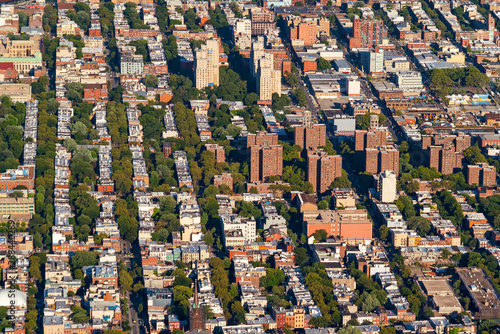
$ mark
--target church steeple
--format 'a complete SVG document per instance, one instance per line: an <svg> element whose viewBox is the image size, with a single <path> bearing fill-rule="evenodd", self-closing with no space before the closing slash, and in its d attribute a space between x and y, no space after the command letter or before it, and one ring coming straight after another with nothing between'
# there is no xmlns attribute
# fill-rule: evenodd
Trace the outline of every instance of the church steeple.
<svg viewBox="0 0 500 334"><path fill-rule="evenodd" d="M198 300L198 280L199 279L195 278L194 285L194 299L193 308L197 309L199 307Z"/></svg>

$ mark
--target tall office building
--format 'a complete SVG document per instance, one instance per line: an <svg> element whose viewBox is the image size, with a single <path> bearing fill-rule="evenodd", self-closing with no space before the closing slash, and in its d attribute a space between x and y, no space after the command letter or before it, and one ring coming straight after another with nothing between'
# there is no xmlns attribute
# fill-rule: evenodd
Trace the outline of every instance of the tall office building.
<svg viewBox="0 0 500 334"><path fill-rule="evenodd" d="M326 142L326 125L322 124L315 124L307 127L303 126L295 127L294 140L294 144L299 146L303 149L316 148L321 146L325 146Z"/></svg>
<svg viewBox="0 0 500 334"><path fill-rule="evenodd" d="M379 199L382 203L393 203L396 199L396 195L397 177L395 172L391 170L386 170L381 173L377 179L377 187Z"/></svg>
<svg viewBox="0 0 500 334"><path fill-rule="evenodd" d="M269 176L278 175L282 175L283 169L283 147L280 145L267 145L254 145L249 147L250 155L250 174L249 176L250 182L261 181L266 182Z"/></svg>
<svg viewBox="0 0 500 334"><path fill-rule="evenodd" d="M382 40L385 34L384 29L384 24L381 19L377 20L363 20L359 18L355 18L353 21L353 34L349 41L349 48L372 47L382 44Z"/></svg>
<svg viewBox="0 0 500 334"><path fill-rule="evenodd" d="M328 155L328 153L322 150L311 149L313 150L308 150L307 159L307 181L313 185L313 190L319 194L324 194L328 189L332 182L338 177L342 176L342 157L339 155Z"/></svg>
<svg viewBox="0 0 500 334"><path fill-rule="evenodd" d="M217 39L211 39L206 41L206 43L196 50L195 63L195 73L196 89L202 89L209 86L219 86L219 43Z"/></svg>

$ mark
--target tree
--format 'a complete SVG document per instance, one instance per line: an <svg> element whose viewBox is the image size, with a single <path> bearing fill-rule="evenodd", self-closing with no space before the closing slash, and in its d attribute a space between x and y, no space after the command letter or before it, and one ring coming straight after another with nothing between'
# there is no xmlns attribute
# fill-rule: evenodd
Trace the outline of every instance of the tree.
<svg viewBox="0 0 500 334"><path fill-rule="evenodd" d="M351 326L347 326L347 327L342 328L338 330L337 334L362 334L362 332L359 328Z"/></svg>
<svg viewBox="0 0 500 334"><path fill-rule="evenodd" d="M329 208L329 202L325 200L320 200L322 201L318 202L318 209L321 210L328 210Z"/></svg>
<svg viewBox="0 0 500 334"><path fill-rule="evenodd" d="M327 319L323 316L318 316L320 317L315 317L310 320L310 325L317 328L323 328L328 327L329 323L328 319Z"/></svg>
<svg viewBox="0 0 500 334"><path fill-rule="evenodd" d="M80 269L85 266L89 266L96 265L98 262L99 255L98 252L94 251L75 251L75 254L71 257L70 262L71 265L73 269Z"/></svg>
<svg viewBox="0 0 500 334"><path fill-rule="evenodd" d="M317 59L317 70L321 71L325 71L331 69L331 63L325 59L321 57Z"/></svg>
<svg viewBox="0 0 500 334"><path fill-rule="evenodd" d="M143 80L146 87L156 87L158 83L158 77L155 75L146 75Z"/></svg>
<svg viewBox="0 0 500 334"><path fill-rule="evenodd" d="M380 303L378 299L374 296L372 294L368 294L362 303L361 307L364 313L365 312L370 312L380 305Z"/></svg>
<svg viewBox="0 0 500 334"><path fill-rule="evenodd" d="M314 238L318 241L325 241L327 239L328 235L326 231L324 230L318 230L313 234Z"/></svg>
<svg viewBox="0 0 500 334"><path fill-rule="evenodd" d="M409 145L407 141L402 141L399 147L399 151L402 153L407 153L409 150Z"/></svg>
<svg viewBox="0 0 500 334"><path fill-rule="evenodd" d="M329 189L342 188L351 188L352 186L352 184L348 178L347 172L344 170L342 170L342 175L341 177L337 177L331 184L329 188Z"/></svg>
<svg viewBox="0 0 500 334"><path fill-rule="evenodd" d="M244 103L246 106L250 106L256 104L256 102L261 98L256 93L252 92L248 94L247 94L244 99Z"/></svg>
<svg viewBox="0 0 500 334"><path fill-rule="evenodd" d="M481 152L480 148L476 145L468 147L464 153L464 155L466 159L469 164L476 164L482 162L487 162L486 158L481 153Z"/></svg>
<svg viewBox="0 0 500 334"><path fill-rule="evenodd" d="M415 229L419 235L423 237L427 235L431 228L431 225L429 220L419 216L413 216L407 220L407 224L408 228L413 229Z"/></svg>
<svg viewBox="0 0 500 334"><path fill-rule="evenodd" d="M71 307L72 313L72 320L76 323L88 323L90 319L85 309L82 308L76 305L74 305Z"/></svg>
<svg viewBox="0 0 500 334"><path fill-rule="evenodd" d="M309 257L306 249L302 247L299 247L295 249L295 261L296 265L301 266L309 262Z"/></svg>
<svg viewBox="0 0 500 334"><path fill-rule="evenodd" d="M415 216L416 214L412 199L408 196L401 196L396 202L396 204L398 208L402 213L405 219L409 219L411 217Z"/></svg>
<svg viewBox="0 0 500 334"><path fill-rule="evenodd" d="M174 294L174 301L177 302L186 301L191 297L193 296L193 291L190 287L182 286L174 286L173 290Z"/></svg>
<svg viewBox="0 0 500 334"><path fill-rule="evenodd" d="M489 319L488 319L480 322L478 329L478 332L484 333L482 332L492 333L494 329L495 329L498 327L498 323L496 321Z"/></svg>
<svg viewBox="0 0 500 334"><path fill-rule="evenodd" d="M389 231L388 227L385 225L381 225L379 229L379 236L382 241L386 242L388 241Z"/></svg>
<svg viewBox="0 0 500 334"><path fill-rule="evenodd" d="M294 98L296 103L303 107L305 107L307 104L307 100L305 92L300 88L298 88L294 90L292 95L293 95Z"/></svg>
<svg viewBox="0 0 500 334"><path fill-rule="evenodd" d="M78 121L71 125L72 135L76 136L77 135L85 136L87 133L87 128L85 124L79 121Z"/></svg>
<svg viewBox="0 0 500 334"><path fill-rule="evenodd" d="M214 239L212 231L207 231L204 235L203 241L204 240L207 246L209 246L213 245L214 241Z"/></svg>
<svg viewBox="0 0 500 334"><path fill-rule="evenodd" d="M284 280L285 278L284 272L280 269L266 268L266 275L262 277L261 276L260 282L263 287L267 288L280 285Z"/></svg>
<svg viewBox="0 0 500 334"><path fill-rule="evenodd" d="M29 271L30 276L39 280L40 282L42 278L42 277L40 269L40 259L38 256L34 255L29 258L30 262Z"/></svg>
<svg viewBox="0 0 500 334"><path fill-rule="evenodd" d="M119 281L120 285L125 292L128 291L130 291L133 283L133 280L130 274L127 270L120 270L119 273Z"/></svg>
<svg viewBox="0 0 500 334"><path fill-rule="evenodd" d="M293 88L297 87L299 83L299 81L297 77L294 73L285 72L285 76L284 79L287 84Z"/></svg>
<svg viewBox="0 0 500 334"><path fill-rule="evenodd" d="M425 317L428 317L429 318L434 316L434 312L432 308L433 307L425 306L423 309Z"/></svg>

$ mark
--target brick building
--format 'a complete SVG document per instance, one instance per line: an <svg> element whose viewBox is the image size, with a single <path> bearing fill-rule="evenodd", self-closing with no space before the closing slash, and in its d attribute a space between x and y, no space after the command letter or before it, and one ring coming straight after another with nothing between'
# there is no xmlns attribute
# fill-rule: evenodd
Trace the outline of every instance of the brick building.
<svg viewBox="0 0 500 334"><path fill-rule="evenodd" d="M162 149L164 157L165 158L169 158L172 153L172 146L171 142L164 142L162 145Z"/></svg>
<svg viewBox="0 0 500 334"><path fill-rule="evenodd" d="M274 12L270 11L256 7L252 9L251 14L252 31L252 35L265 35L266 31L274 27Z"/></svg>
<svg viewBox="0 0 500 334"><path fill-rule="evenodd" d="M304 41L304 45L312 45L316 43L318 34L318 27L316 23L308 22L302 22L294 27L290 27L290 38L293 40L297 39L301 39Z"/></svg>
<svg viewBox="0 0 500 334"><path fill-rule="evenodd" d="M6 63L1 62L0 65L0 78L3 78L2 82L3 81L9 81L14 79L17 78L18 74L15 68L14 63L10 62L4 62Z"/></svg>
<svg viewBox="0 0 500 334"><path fill-rule="evenodd" d="M429 155L429 167L435 169L445 175L453 173L455 169L462 169L463 152L471 145L471 137L467 135L449 135L437 134L433 136L422 136L422 142L421 140L422 149Z"/></svg>
<svg viewBox="0 0 500 334"><path fill-rule="evenodd" d="M295 145L299 145L303 149L316 148L321 146L325 146L326 142L326 125L322 124L315 124L309 127L299 126L300 127L295 127L294 142Z"/></svg>
<svg viewBox="0 0 500 334"><path fill-rule="evenodd" d="M396 149L390 149L383 147L378 147L376 148L369 148L365 150L365 170L373 174L377 174L382 172L386 170L394 170L397 176L399 173L399 151Z"/></svg>
<svg viewBox="0 0 500 334"><path fill-rule="evenodd" d="M261 181L267 181L268 177L274 175L281 175L283 170L283 147L280 145L253 145L249 147L250 155L250 175L249 180L250 182Z"/></svg>
<svg viewBox="0 0 500 334"><path fill-rule="evenodd" d="M375 129L370 131L362 130L355 130L355 151L363 151L368 148L373 148L386 146L387 142L386 140L387 136L387 131L384 129Z"/></svg>
<svg viewBox="0 0 500 334"><path fill-rule="evenodd" d="M260 131L255 134L250 134L250 132L247 136L247 148L254 145L261 145L265 144L270 146L274 145L278 145L278 134L274 133L268 133L264 131Z"/></svg>
<svg viewBox="0 0 500 334"><path fill-rule="evenodd" d="M227 185L231 190L232 192L233 188L233 178L231 174L229 173L223 173L220 175L215 175L214 178L214 186L218 187L222 185Z"/></svg>
<svg viewBox="0 0 500 334"><path fill-rule="evenodd" d="M382 43L382 39L385 35L384 28L384 24L382 20L363 20L356 17L353 21L353 34L349 41L349 48L371 47L383 44Z"/></svg>
<svg viewBox="0 0 500 334"><path fill-rule="evenodd" d="M217 144L205 144L207 151L211 152L215 155L216 163L225 162L225 148Z"/></svg>
<svg viewBox="0 0 500 334"><path fill-rule="evenodd" d="M322 194L326 192L333 181L338 177L342 176L342 157L339 155L328 155L328 153L322 150L308 150L307 159L307 181L311 183L315 192Z"/></svg>
<svg viewBox="0 0 500 334"><path fill-rule="evenodd" d="M362 239L371 240L372 236L372 223L367 217L367 210L312 210L303 212L304 229L308 237L312 235L317 231L324 230L328 236L341 236L345 240L357 240Z"/></svg>
<svg viewBox="0 0 500 334"><path fill-rule="evenodd" d="M485 163L479 163L475 165L467 165L467 182L469 185L473 185L492 186L496 185L496 168Z"/></svg>
<svg viewBox="0 0 500 334"><path fill-rule="evenodd" d="M18 186L25 186L29 190L33 190L35 183L35 166L31 165L25 166L20 166L16 169L10 169L0 174L0 190L12 190Z"/></svg>

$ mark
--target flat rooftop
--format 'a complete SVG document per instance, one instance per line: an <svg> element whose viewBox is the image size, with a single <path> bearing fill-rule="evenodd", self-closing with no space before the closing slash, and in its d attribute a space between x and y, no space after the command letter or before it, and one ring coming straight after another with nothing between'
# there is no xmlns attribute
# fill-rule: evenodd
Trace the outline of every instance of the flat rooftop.
<svg viewBox="0 0 500 334"><path fill-rule="evenodd" d="M449 296L453 295L453 291L450 286L446 280L438 279L424 279L426 280L421 280L420 283L426 294L430 296Z"/></svg>

